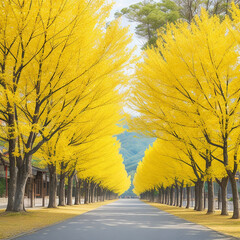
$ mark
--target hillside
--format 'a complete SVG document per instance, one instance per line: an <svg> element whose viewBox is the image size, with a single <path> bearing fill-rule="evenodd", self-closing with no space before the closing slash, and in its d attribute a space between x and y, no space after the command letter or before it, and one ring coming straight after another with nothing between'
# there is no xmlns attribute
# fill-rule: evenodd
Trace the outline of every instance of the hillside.
<svg viewBox="0 0 240 240"><path fill-rule="evenodd" d="M144 153L147 148L156 140L152 138L145 138L135 133L125 131L125 132L117 136L118 140L120 140L121 144L121 148L120 152L123 156L126 169L129 175L131 175L132 181L139 161L144 157ZM123 194L123 197L128 196L134 196L133 191L132 193L133 186L131 186L131 187L128 191Z"/></svg>

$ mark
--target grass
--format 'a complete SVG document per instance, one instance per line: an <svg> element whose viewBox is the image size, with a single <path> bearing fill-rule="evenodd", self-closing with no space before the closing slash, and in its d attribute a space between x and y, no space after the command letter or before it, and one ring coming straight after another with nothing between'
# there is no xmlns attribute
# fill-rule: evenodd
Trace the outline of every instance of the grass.
<svg viewBox="0 0 240 240"><path fill-rule="evenodd" d="M155 207L188 221L202 225L219 232L236 237L240 238L240 219L231 219L231 216L222 216L220 215L220 211L216 211L216 213L208 215L207 211L199 212L195 211L192 209L181 208L172 206L165 205L157 203L151 203L147 201L143 201Z"/></svg>
<svg viewBox="0 0 240 240"><path fill-rule="evenodd" d="M111 201L108 201L84 205L59 207L54 209L43 208L38 210L30 210L25 213L5 213L4 210L0 211L0 239L4 239L8 238L27 232L32 231L54 224L76 216L95 209L103 205L109 204L115 200Z"/></svg>

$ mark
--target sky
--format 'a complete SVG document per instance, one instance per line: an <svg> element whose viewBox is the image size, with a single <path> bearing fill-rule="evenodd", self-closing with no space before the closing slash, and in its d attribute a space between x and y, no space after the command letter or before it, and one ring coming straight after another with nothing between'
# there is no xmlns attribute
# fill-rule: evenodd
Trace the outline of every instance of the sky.
<svg viewBox="0 0 240 240"><path fill-rule="evenodd" d="M133 34L133 40L129 47L134 48L136 45L137 47L137 48L135 52L136 55L141 56L141 48L144 44L144 41L137 36L136 35L134 31L135 29L136 24L127 20L124 16L122 19L122 25L125 26L130 26L130 33ZM121 9L129 6L136 3L140 2L142 0L113 0L115 3L112 10L111 14L110 21L114 19L114 13L121 10ZM139 114L131 109L127 106L124 106L123 108L124 112L131 114L133 116L138 116ZM132 69L126 69L126 72L129 72L129 74L132 74L134 70Z"/></svg>
<svg viewBox="0 0 240 240"><path fill-rule="evenodd" d="M136 24L132 23L134 22L130 22L125 18L123 16L122 21L122 25L125 26L130 26L130 31L133 35L133 43L132 41L131 47L134 47L136 44L138 47L136 54L141 54L141 48L144 44L144 41L135 35L134 31ZM141 0L113 0L115 3L113 7L111 15L111 19L114 19L114 13L121 10L121 9L129 6L136 3L141 2Z"/></svg>
<svg viewBox="0 0 240 240"><path fill-rule="evenodd" d="M128 7L128 6L133 4L136 3L140 2L142 0L114 0L115 3L114 8L115 11L121 10L123 8Z"/></svg>

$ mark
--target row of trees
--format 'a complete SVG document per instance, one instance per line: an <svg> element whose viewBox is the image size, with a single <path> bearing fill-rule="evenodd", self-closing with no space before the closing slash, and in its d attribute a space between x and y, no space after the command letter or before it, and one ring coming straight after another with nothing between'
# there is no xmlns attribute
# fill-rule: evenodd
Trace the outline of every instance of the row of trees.
<svg viewBox="0 0 240 240"><path fill-rule="evenodd" d="M240 99L239 76L239 28L240 10L233 3L231 11L231 19L227 17L223 20L218 16L211 16L203 9L200 17L196 16L190 24L184 21L169 25L165 33L160 33L157 42L157 47L145 51L144 62L139 64L137 70L137 77L132 88L133 96L131 100L135 110L139 112L139 117L130 120L131 128L143 134L158 138L153 148L148 151L143 161L139 166L135 178L135 190L139 194L149 190L153 187L167 189L177 182L177 186L190 186L195 185L197 198L196 209L203 210L202 197L203 182L208 181L209 214L214 211L213 202L213 181L217 181L221 187L222 197L222 214L227 215L227 199L226 188L229 179L231 184L233 197L233 218L239 218L239 199L236 178L236 174L239 169L240 126L239 121Z"/></svg>
<svg viewBox="0 0 240 240"><path fill-rule="evenodd" d="M16 1L10 0L0 2L0 119L2 123L0 129L0 138L5 142L9 153L10 177L7 211L24 211L23 201L26 182L32 169L32 157L38 157L43 165L48 166L50 174L50 207L55 205L55 196L57 181L57 174L60 175L60 189L64 189L66 176L70 185L73 177L76 173L79 179L86 179L97 184L102 187L119 194L128 188L130 181L124 168L121 157L118 153L119 143L112 136L122 131L116 124L121 118L120 114L123 94L120 89L127 79L123 71L133 52L126 47L131 40L128 34L128 29L120 27L119 20L107 25L107 20L112 6L104 0L97 0L93 1L85 0L76 1L72 0L22 0Z"/></svg>

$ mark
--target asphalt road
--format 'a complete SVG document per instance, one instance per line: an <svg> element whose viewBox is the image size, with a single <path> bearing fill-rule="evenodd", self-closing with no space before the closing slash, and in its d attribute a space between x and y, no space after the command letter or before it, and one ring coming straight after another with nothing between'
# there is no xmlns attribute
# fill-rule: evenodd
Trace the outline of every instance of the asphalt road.
<svg viewBox="0 0 240 240"><path fill-rule="evenodd" d="M214 240L218 240L223 239L227 240L237 239L224 236L199 225L193 224L169 214L142 202L137 199L122 199L115 202L79 216L56 225L48 227L31 234L16 238L20 240Z"/></svg>

